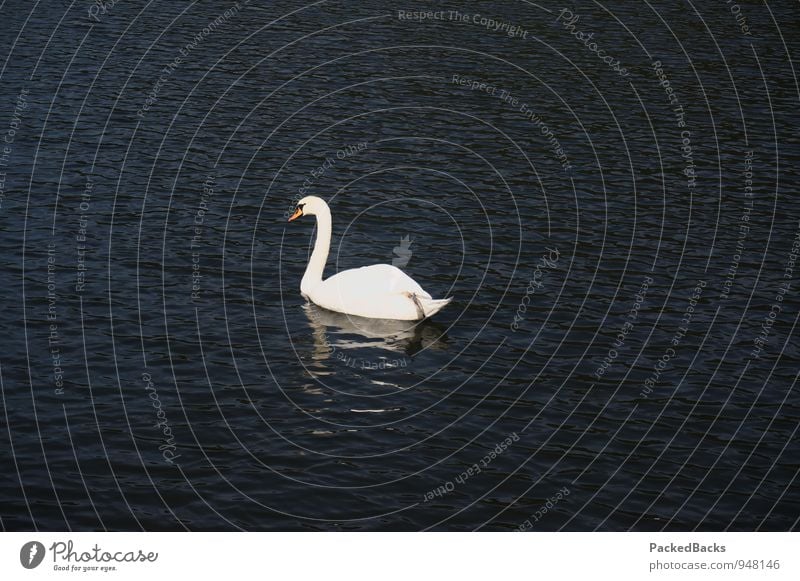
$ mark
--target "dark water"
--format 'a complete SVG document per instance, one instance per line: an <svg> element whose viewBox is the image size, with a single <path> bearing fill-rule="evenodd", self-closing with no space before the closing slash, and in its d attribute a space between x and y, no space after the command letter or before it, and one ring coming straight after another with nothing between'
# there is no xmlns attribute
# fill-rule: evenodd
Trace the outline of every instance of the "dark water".
<svg viewBox="0 0 800 581"><path fill-rule="evenodd" d="M798 528L799 357L797 340L800 230L796 3L580 3L482 2L435 4L440 16L420 22L397 12L429 9L432 3L354 2L106 2L46 3L4 2L2 49L0 263L2 413L0 417L0 523L5 530L35 529L564 530L785 530ZM411 329L391 322L356 321L305 304L298 290L312 241L313 222L285 223L301 191L326 198L333 210L334 238L327 273L377 262L398 264L436 297L456 297L439 315Z"/></svg>

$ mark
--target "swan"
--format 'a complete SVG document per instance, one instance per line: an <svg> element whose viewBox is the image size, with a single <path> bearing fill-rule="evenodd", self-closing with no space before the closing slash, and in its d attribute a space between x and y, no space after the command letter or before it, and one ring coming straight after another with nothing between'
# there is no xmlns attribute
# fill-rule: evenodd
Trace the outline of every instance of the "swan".
<svg viewBox="0 0 800 581"><path fill-rule="evenodd" d="M453 298L433 299L419 284L397 267L386 264L378 264L342 271L326 279L322 278L329 252L332 230L332 221L330 208L324 200L316 196L307 196L298 201L295 211L287 221L291 222L303 216L316 216L317 234L313 250L300 285L301 295L315 304L328 310L368 318L402 320L420 320L433 316L448 304Z"/></svg>

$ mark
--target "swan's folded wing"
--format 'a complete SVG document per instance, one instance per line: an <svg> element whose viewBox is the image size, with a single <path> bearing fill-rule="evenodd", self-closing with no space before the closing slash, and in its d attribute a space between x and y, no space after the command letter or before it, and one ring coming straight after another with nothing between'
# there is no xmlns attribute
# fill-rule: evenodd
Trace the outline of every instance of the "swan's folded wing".
<svg viewBox="0 0 800 581"><path fill-rule="evenodd" d="M349 296L360 296L365 298L377 295L400 293L413 293L419 296L430 299L431 295L423 290L419 284L397 267L386 264L377 264L359 268L342 271L322 282L331 289L335 288L337 293Z"/></svg>

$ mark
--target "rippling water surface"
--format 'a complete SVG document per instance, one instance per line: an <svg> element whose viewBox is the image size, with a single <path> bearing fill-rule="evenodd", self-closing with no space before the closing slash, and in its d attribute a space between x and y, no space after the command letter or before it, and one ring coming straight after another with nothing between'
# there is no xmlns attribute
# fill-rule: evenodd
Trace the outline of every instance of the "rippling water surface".
<svg viewBox="0 0 800 581"><path fill-rule="evenodd" d="M429 10L429 3L355 2L118 2L101 10L89 0L55 5L3 3L0 225L1 383L0 522L4 529L595 530L786 530L798 527L798 289L800 230L796 6L740 2L736 14L724 3L533 3L524 1L444 3L425 21L401 11ZM350 318L305 303L298 290L314 237L313 220L285 221L302 195L321 195L333 208L333 243L326 273L379 262L399 265L435 297L456 297L438 316L418 324Z"/></svg>

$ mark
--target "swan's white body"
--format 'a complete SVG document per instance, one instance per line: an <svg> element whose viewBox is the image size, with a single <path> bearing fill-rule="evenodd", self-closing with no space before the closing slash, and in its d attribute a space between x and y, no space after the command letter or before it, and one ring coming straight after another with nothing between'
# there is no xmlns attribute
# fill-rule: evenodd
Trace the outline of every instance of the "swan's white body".
<svg viewBox="0 0 800 581"><path fill-rule="evenodd" d="M328 310L369 318L404 320L419 320L432 316L449 303L453 298L434 299L415 281L396 267L388 264L377 264L343 271L323 281L322 276L329 252L332 229L332 223L330 209L325 201L315 196L308 196L299 201L298 207L290 221L302 215L315 215L317 219L317 235L313 251L301 283L301 294L310 301Z"/></svg>

